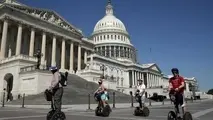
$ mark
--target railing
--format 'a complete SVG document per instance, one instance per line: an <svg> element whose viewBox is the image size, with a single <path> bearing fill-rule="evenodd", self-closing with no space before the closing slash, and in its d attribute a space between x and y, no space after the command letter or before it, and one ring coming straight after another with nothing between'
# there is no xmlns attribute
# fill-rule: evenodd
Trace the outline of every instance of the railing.
<svg viewBox="0 0 213 120"><path fill-rule="evenodd" d="M20 73L28 72L37 70L48 71L48 67L44 65L40 65L40 69L37 69L37 65L31 65L33 66L28 66L20 68Z"/></svg>
<svg viewBox="0 0 213 120"><path fill-rule="evenodd" d="M6 63L9 62L16 60L25 60L35 62L37 62L37 58L26 55L16 55L14 56L10 56L12 57L5 58L1 60L0 59L0 64Z"/></svg>

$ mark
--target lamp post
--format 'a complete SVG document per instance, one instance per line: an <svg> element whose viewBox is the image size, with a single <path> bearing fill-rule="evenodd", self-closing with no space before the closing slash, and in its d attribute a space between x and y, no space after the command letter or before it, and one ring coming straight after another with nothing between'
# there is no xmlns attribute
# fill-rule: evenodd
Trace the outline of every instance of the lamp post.
<svg viewBox="0 0 213 120"><path fill-rule="evenodd" d="M103 73L102 73L105 78L104 74L105 70L106 70L108 69L104 66L106 65L103 65L100 67Z"/></svg>
<svg viewBox="0 0 213 120"><path fill-rule="evenodd" d="M36 69L40 69L41 59L41 58L43 55L40 50L39 48L36 53L35 52L34 57L38 58L37 59L37 62Z"/></svg>

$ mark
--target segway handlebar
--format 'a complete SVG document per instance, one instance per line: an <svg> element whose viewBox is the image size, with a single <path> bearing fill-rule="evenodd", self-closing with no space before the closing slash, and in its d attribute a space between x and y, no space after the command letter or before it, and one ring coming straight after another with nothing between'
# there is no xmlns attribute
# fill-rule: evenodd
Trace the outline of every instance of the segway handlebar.
<svg viewBox="0 0 213 120"><path fill-rule="evenodd" d="M52 95L53 95L51 91L47 89L46 89L44 93L45 99L48 101L52 101Z"/></svg>

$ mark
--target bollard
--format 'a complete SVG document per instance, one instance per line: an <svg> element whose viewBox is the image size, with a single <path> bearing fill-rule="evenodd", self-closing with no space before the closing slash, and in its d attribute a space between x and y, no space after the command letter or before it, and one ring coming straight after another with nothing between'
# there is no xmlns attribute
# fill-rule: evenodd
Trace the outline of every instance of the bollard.
<svg viewBox="0 0 213 120"><path fill-rule="evenodd" d="M133 102L133 95L131 95L131 107L134 107Z"/></svg>
<svg viewBox="0 0 213 120"><path fill-rule="evenodd" d="M115 108L115 92L113 92L113 108Z"/></svg>
<svg viewBox="0 0 213 120"><path fill-rule="evenodd" d="M162 102L162 105L164 105L164 99Z"/></svg>
<svg viewBox="0 0 213 120"><path fill-rule="evenodd" d="M5 105L5 92L3 92L3 96L2 105L3 108Z"/></svg>
<svg viewBox="0 0 213 120"><path fill-rule="evenodd" d="M90 107L91 102L90 104L90 94L88 94L88 110L92 109Z"/></svg>
<svg viewBox="0 0 213 120"><path fill-rule="evenodd" d="M149 106L153 106L151 104L151 100L149 98Z"/></svg>
<svg viewBox="0 0 213 120"><path fill-rule="evenodd" d="M22 108L26 108L23 106L25 105L24 101L25 103L25 92L23 95Z"/></svg>

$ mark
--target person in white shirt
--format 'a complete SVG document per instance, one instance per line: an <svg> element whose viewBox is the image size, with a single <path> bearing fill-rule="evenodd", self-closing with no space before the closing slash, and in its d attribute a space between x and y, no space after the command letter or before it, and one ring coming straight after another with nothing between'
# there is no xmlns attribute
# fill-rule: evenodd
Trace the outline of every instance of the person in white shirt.
<svg viewBox="0 0 213 120"><path fill-rule="evenodd" d="M139 94L138 98L139 96L138 100L140 108L143 108L145 103L145 91L146 87L145 84L144 84L142 79L139 79L138 82L137 90L139 91Z"/></svg>

